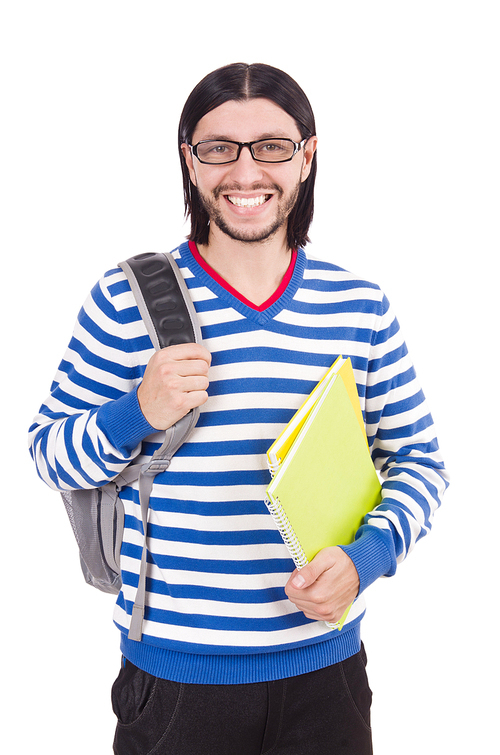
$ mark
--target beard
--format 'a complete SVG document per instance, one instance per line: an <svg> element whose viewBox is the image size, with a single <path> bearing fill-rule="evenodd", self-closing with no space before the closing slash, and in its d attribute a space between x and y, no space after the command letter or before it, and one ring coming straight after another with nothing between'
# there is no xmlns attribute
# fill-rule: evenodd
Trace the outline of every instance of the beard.
<svg viewBox="0 0 500 755"><path fill-rule="evenodd" d="M221 231L233 240L250 243L262 242L270 239L287 223L288 217L297 201L301 185L300 180L293 190L285 197L284 190L276 184L270 186L254 185L251 190L256 191L260 190L264 193L274 192L277 197L277 207L274 219L266 226L262 228L245 228L243 224L239 227L229 225L217 203L223 192L242 191L240 187L231 186L222 184L214 189L211 196L203 195L198 188L198 193L201 203L209 218L210 222L215 224Z"/></svg>

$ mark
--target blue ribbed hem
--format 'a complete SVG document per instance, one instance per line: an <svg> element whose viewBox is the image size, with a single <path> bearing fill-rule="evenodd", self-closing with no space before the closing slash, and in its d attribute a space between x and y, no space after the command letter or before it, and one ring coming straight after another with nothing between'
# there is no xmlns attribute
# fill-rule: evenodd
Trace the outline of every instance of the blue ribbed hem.
<svg viewBox="0 0 500 755"><path fill-rule="evenodd" d="M322 641L307 645L279 651L255 654L207 655L184 653L129 640L126 635L122 634L121 649L124 656L132 663L151 675L177 682L196 684L238 684L264 682L291 677L315 671L346 659L359 651L361 646L360 633L360 623L353 628Z"/></svg>
<svg viewBox="0 0 500 755"><path fill-rule="evenodd" d="M120 397L120 398L106 403L99 408L96 419L98 427L103 430L112 445L127 456L132 456L136 448L146 437L157 432L146 420L140 408L136 389Z"/></svg>

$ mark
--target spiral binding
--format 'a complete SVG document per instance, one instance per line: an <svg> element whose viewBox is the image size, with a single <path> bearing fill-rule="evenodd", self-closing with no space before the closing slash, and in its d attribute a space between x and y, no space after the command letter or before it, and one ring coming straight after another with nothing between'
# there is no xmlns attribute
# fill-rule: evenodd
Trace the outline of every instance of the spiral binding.
<svg viewBox="0 0 500 755"><path fill-rule="evenodd" d="M309 561L281 504L278 498L273 502L266 498L265 502L271 515L290 554L297 568L300 569L307 565Z"/></svg>
<svg viewBox="0 0 500 755"><path fill-rule="evenodd" d="M271 463L268 459L268 467L271 474L271 477L274 478L276 474L279 470L281 466L281 461L283 460L279 457L275 464Z"/></svg>

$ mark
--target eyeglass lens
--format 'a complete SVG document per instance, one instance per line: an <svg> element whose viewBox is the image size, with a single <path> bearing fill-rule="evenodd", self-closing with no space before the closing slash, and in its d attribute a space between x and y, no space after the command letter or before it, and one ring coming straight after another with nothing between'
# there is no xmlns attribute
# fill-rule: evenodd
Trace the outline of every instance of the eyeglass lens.
<svg viewBox="0 0 500 755"><path fill-rule="evenodd" d="M254 143L251 148L254 159L264 162L280 162L288 160L295 154L295 145L293 141L288 139L276 139L262 140ZM239 146L238 142L220 141L204 141L197 145L197 152L200 160L211 164L217 164L235 161L238 157Z"/></svg>

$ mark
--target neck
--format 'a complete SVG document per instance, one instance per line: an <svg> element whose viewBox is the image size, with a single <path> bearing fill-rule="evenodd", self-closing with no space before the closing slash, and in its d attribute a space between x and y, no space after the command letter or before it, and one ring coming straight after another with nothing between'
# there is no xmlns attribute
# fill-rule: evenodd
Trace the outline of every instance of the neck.
<svg viewBox="0 0 500 755"><path fill-rule="evenodd" d="M258 306L268 300L279 286L289 266L291 259L291 252L286 243L286 233L276 234L271 238L257 242L246 242L234 240L217 229L211 227L207 245L198 245L198 251L203 258L219 275L248 300Z"/></svg>

